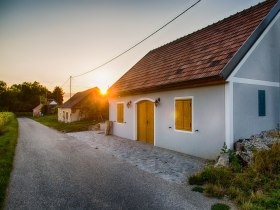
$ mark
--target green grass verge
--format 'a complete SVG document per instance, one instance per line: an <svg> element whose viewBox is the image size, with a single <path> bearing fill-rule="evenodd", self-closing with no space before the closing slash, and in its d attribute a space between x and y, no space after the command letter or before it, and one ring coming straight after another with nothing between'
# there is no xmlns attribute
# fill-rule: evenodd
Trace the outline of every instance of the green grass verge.
<svg viewBox="0 0 280 210"><path fill-rule="evenodd" d="M93 125L97 123L93 120L85 120L69 123L58 122L57 115L45 115L47 116L37 117L29 117L32 119L36 121L49 127L51 127L59 131L66 132L74 132L83 131L87 131L90 125Z"/></svg>
<svg viewBox="0 0 280 210"><path fill-rule="evenodd" d="M230 207L228 205L220 203L215 203L217 204L212 205L211 210L230 210Z"/></svg>
<svg viewBox="0 0 280 210"><path fill-rule="evenodd" d="M252 210L259 209L280 209L280 142L274 144L270 150L264 150L256 152L254 156L254 163L248 167L243 169L242 172L237 172L230 168L220 167L216 168L212 166L208 166L202 171L190 177L188 182L191 184L200 185L204 185L204 193L208 196L220 198L224 197L225 195L230 199L234 201L240 209Z"/></svg>
<svg viewBox="0 0 280 210"><path fill-rule="evenodd" d="M0 209L2 209L4 204L5 192L9 182L10 176L13 166L13 160L15 152L15 148L17 143L18 133L18 124L17 120L14 115L13 115L12 119L4 126L3 131L0 135Z"/></svg>

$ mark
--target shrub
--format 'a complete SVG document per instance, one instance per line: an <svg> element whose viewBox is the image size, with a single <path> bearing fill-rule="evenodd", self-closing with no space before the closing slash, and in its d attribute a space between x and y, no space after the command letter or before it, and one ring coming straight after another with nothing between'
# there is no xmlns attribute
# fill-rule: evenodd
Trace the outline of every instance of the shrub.
<svg viewBox="0 0 280 210"><path fill-rule="evenodd" d="M268 175L279 174L280 172L280 142L278 142L273 144L270 150L262 150L257 152L254 157L254 161L251 167L253 171L254 171L260 175L260 174L264 175Z"/></svg>
<svg viewBox="0 0 280 210"><path fill-rule="evenodd" d="M234 151L230 150L229 151L229 161L231 168L233 171L234 172L241 172L242 170L242 166L240 162L240 161L236 155L236 153Z"/></svg>
<svg viewBox="0 0 280 210"><path fill-rule="evenodd" d="M228 205L220 203L215 203L217 204L212 205L211 210L229 210L230 208Z"/></svg>
<svg viewBox="0 0 280 210"><path fill-rule="evenodd" d="M200 186L195 186L197 187L192 188L192 191L203 193L204 192L204 188Z"/></svg>
<svg viewBox="0 0 280 210"><path fill-rule="evenodd" d="M222 198L225 194L225 190L222 186L213 184L206 184L205 187L205 191L206 195L210 196L208 197L213 197Z"/></svg>
<svg viewBox="0 0 280 210"><path fill-rule="evenodd" d="M217 184L225 186L229 186L230 184L231 178L233 177L233 173L227 168L223 167L218 167L216 168L212 166L208 166L202 171L194 175L189 178L189 184L194 185L194 184L198 185L202 185L208 183L213 184Z"/></svg>
<svg viewBox="0 0 280 210"><path fill-rule="evenodd" d="M4 133L3 132L3 129L6 124L10 121L11 121L11 120L14 116L14 114L10 112L0 112L0 134Z"/></svg>
<svg viewBox="0 0 280 210"><path fill-rule="evenodd" d="M202 171L190 177L188 182L191 184L197 184L204 185L204 191L206 195L221 198L226 195L231 199L242 209L280 209L280 142L273 144L270 150L262 150L254 153L254 159L253 164L240 171L237 163L236 168L233 166L229 169L221 167L222 168L215 168L212 166L208 166ZM232 161L235 162L235 156L232 156Z"/></svg>

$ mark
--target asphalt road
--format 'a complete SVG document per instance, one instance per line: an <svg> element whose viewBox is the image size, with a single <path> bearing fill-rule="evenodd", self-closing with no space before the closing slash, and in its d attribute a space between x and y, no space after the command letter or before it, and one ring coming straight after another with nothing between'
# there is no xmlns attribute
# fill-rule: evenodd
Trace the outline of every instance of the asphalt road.
<svg viewBox="0 0 280 210"><path fill-rule="evenodd" d="M210 209L212 204L217 200L207 198L200 194L192 191L190 187L180 185L166 181L153 175L141 170L130 164L116 159L111 155L100 150L88 146L88 145L62 133L56 131L27 118L19 118L19 136L15 159L14 167L8 192L5 209L27 209L31 210L50 209L139 209Z"/></svg>

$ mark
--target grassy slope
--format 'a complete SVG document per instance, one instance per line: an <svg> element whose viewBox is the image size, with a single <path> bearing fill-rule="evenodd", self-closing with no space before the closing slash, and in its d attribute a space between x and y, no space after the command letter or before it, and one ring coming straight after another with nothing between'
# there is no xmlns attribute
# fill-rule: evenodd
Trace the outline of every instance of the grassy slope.
<svg viewBox="0 0 280 210"><path fill-rule="evenodd" d="M2 135L0 135L0 209L2 209L5 196L5 192L9 182L10 174L12 170L13 164L13 159L15 152L15 148L17 143L18 133L18 123L16 118L14 117L9 123L5 125Z"/></svg>
<svg viewBox="0 0 280 210"><path fill-rule="evenodd" d="M242 172L234 172L230 169L221 167L222 168L214 168L213 166L209 166L197 174L190 177L188 182L191 184L200 185L204 185L204 193L209 196L221 198L227 195L227 197L234 201L240 209L249 210L256 210L269 209L273 210L280 209L280 142L274 144L270 150L263 150L255 153L254 163L247 168L244 168Z"/></svg>
<svg viewBox="0 0 280 210"><path fill-rule="evenodd" d="M46 115L48 116L38 117L32 117L30 118L36 121L49 127L51 127L57 130L65 132L71 132L86 131L90 125L94 125L96 123L92 120L86 120L75 122L70 123L66 123L58 122L57 117L57 115Z"/></svg>

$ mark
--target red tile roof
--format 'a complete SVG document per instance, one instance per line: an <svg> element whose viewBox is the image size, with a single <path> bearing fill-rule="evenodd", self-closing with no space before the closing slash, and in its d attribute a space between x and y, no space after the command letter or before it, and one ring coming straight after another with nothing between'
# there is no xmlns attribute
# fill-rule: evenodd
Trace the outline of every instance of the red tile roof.
<svg viewBox="0 0 280 210"><path fill-rule="evenodd" d="M72 96L69 100L62 104L59 108L79 108L84 104L81 104L85 98L86 99L89 95L92 98L99 97L100 93L100 92L99 88L95 87L93 88L92 88L82 92L79 92Z"/></svg>
<svg viewBox="0 0 280 210"><path fill-rule="evenodd" d="M113 85L110 89L110 93L119 95L134 94L151 91L156 91L165 87L176 86L186 84L194 84L203 81L223 81L220 74L225 66L240 48L243 44L254 31L276 3L276 0L269 0L245 10L195 32L160 47L151 51L138 62Z"/></svg>

